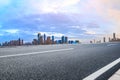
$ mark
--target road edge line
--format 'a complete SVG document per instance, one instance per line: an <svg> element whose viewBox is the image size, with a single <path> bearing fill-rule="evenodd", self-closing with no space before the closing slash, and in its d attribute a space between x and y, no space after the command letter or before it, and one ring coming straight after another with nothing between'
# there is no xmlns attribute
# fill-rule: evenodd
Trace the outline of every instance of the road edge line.
<svg viewBox="0 0 120 80"><path fill-rule="evenodd" d="M110 69L114 66L118 64L119 62L120 64L120 58L117 59L109 64L100 69L93 73L83 79L84 80L95 80L97 78Z"/></svg>

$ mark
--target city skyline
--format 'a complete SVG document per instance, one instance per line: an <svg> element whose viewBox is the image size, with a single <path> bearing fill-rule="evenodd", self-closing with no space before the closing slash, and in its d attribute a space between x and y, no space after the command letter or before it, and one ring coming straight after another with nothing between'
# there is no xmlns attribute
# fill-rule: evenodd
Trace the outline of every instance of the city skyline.
<svg viewBox="0 0 120 80"><path fill-rule="evenodd" d="M78 40L69 40L67 36L61 36L59 40L54 38L56 37L54 35L50 36L45 35L47 34L42 35L41 33L38 33L36 38L35 38L30 42L24 42L24 40L20 38L16 40L5 41L5 42L0 43L0 46L17 46L30 45L47 45L60 44L77 44L82 43Z"/></svg>
<svg viewBox="0 0 120 80"><path fill-rule="evenodd" d="M2 42L20 38L24 39L27 43L27 41L32 41L32 38L36 38L37 33L40 32L43 34L44 33L49 36L54 35L56 39L57 38L59 39L60 36L68 36L70 40L71 39L78 39L83 42L85 41L89 42L92 39L97 39L95 38L102 39L105 37L110 35L114 32L118 34L120 34L119 30L120 30L119 26L120 26L119 20L120 18L120 14L119 16L120 10L120 5L118 4L120 1L118 0L111 1L107 0L69 0L61 0L63 1L57 0L48 1L50 0L28 0L30 1L23 0L17 1L19 0L0 0L0 43Z"/></svg>

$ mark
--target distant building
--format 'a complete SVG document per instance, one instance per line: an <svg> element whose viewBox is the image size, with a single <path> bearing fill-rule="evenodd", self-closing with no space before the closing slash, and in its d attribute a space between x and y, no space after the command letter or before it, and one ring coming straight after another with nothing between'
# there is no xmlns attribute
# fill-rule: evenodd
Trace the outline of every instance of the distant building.
<svg viewBox="0 0 120 80"><path fill-rule="evenodd" d="M38 40L37 39L33 39L32 43L33 45L37 45L38 44Z"/></svg>
<svg viewBox="0 0 120 80"><path fill-rule="evenodd" d="M90 43L93 43L93 41L90 41Z"/></svg>
<svg viewBox="0 0 120 80"><path fill-rule="evenodd" d="M106 42L106 38L104 36L103 40L104 44Z"/></svg>
<svg viewBox="0 0 120 80"><path fill-rule="evenodd" d="M111 39L109 36L109 41L110 43Z"/></svg>
<svg viewBox="0 0 120 80"><path fill-rule="evenodd" d="M63 35L61 38L62 44L65 43L65 37Z"/></svg>
<svg viewBox="0 0 120 80"><path fill-rule="evenodd" d="M68 42L69 44L73 44L75 42L73 40L69 40Z"/></svg>
<svg viewBox="0 0 120 80"><path fill-rule="evenodd" d="M7 41L2 44L2 46L20 46L24 44L22 39L19 38L18 40L12 40L8 42Z"/></svg>
<svg viewBox="0 0 120 80"><path fill-rule="evenodd" d="M18 40L18 44L19 46L24 44L22 39L19 38Z"/></svg>
<svg viewBox="0 0 120 80"><path fill-rule="evenodd" d="M40 41L41 33L38 33L38 44L40 44Z"/></svg>
<svg viewBox="0 0 120 80"><path fill-rule="evenodd" d="M43 44L43 36L40 36L40 44Z"/></svg>
<svg viewBox="0 0 120 80"><path fill-rule="evenodd" d="M51 44L51 40L50 36L48 36L46 42L46 44Z"/></svg>
<svg viewBox="0 0 120 80"><path fill-rule="evenodd" d="M52 44L54 44L54 36L52 36Z"/></svg>
<svg viewBox="0 0 120 80"><path fill-rule="evenodd" d="M113 33L113 40L116 40L116 35L117 34Z"/></svg>
<svg viewBox="0 0 120 80"><path fill-rule="evenodd" d="M75 40L75 43L78 44L81 42L79 40Z"/></svg>
<svg viewBox="0 0 120 80"><path fill-rule="evenodd" d="M43 41L44 44L46 44L46 34L44 34Z"/></svg>
<svg viewBox="0 0 120 80"><path fill-rule="evenodd" d="M64 42L67 43L68 43L68 37L65 37L65 38Z"/></svg>
<svg viewBox="0 0 120 80"><path fill-rule="evenodd" d="M113 39L110 39L109 43L110 42L120 42L120 39L115 37L117 36L115 35L117 34L113 33Z"/></svg>

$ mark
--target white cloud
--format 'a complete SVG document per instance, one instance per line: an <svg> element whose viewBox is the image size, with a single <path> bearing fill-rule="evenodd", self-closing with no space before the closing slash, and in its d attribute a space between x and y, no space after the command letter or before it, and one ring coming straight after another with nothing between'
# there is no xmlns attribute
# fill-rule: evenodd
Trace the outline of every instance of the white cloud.
<svg viewBox="0 0 120 80"><path fill-rule="evenodd" d="M111 27L108 25L110 27L106 29L110 29L112 31L119 32L120 28L119 25L120 27L120 21L119 23L120 19L120 14L119 16L120 12L120 4L119 6L120 0L91 0L93 1L89 0L88 0L86 4L84 6L84 10L87 10L90 14L92 10L93 11L97 13L97 15L98 15L102 18L103 18L106 23L106 24L110 24L113 26Z"/></svg>
<svg viewBox="0 0 120 80"><path fill-rule="evenodd" d="M95 35L97 33L93 31L86 31L86 34L93 35Z"/></svg>
<svg viewBox="0 0 120 80"><path fill-rule="evenodd" d="M31 0L28 2L29 1L25 2L27 1L23 1L22 7L24 3L24 6L29 9L26 10L30 10L41 13L52 13L65 12L71 10L72 5L73 6L77 6L74 4L77 4L81 1L79 0Z"/></svg>
<svg viewBox="0 0 120 80"><path fill-rule="evenodd" d="M20 31L17 29L8 29L6 30L2 30L5 32L13 34L18 33Z"/></svg>
<svg viewBox="0 0 120 80"><path fill-rule="evenodd" d="M10 4L11 2L11 0L0 0L0 8L3 7L4 7Z"/></svg>
<svg viewBox="0 0 120 80"><path fill-rule="evenodd" d="M76 29L81 29L81 26L71 26L71 28Z"/></svg>
<svg viewBox="0 0 120 80"><path fill-rule="evenodd" d="M86 31L85 34L89 35L93 35L98 34L96 32L88 28L83 28L82 30Z"/></svg>
<svg viewBox="0 0 120 80"><path fill-rule="evenodd" d="M52 30L56 29L56 27L50 27L51 31Z"/></svg>
<svg viewBox="0 0 120 80"><path fill-rule="evenodd" d="M1 34L0 32L0 36L3 36L5 34Z"/></svg>

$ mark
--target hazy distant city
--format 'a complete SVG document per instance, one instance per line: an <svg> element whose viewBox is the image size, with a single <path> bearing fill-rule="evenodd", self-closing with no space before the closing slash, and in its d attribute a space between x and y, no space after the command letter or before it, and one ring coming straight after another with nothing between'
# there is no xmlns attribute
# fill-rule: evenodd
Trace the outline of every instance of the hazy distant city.
<svg viewBox="0 0 120 80"><path fill-rule="evenodd" d="M37 38L38 39L33 39L33 41L31 42L25 42L24 44L24 39L19 38L18 40L12 40L1 43L0 46L15 46L30 45L45 45L60 44L78 44L83 43L81 41L77 40L68 40L70 39L66 36L61 36L61 39L59 40L55 40L55 36L54 35L52 36L47 36L46 34L42 35L40 34L42 33L38 33ZM106 37L103 37L103 40L95 40L95 39L90 41L91 45L93 43L98 43L113 42L120 42L120 39L116 37L116 35L117 34L113 33L113 38L109 37L108 39L109 41L106 40Z"/></svg>
<svg viewBox="0 0 120 80"><path fill-rule="evenodd" d="M61 39L59 40L55 40L54 34L53 36L47 36L46 34L42 35L40 34L42 33L38 33L37 38L38 39L33 39L33 41L32 42L28 42L24 43L24 40L20 38L17 40L12 40L7 42L7 41L3 43L1 43L1 46L16 46L29 45L45 45L58 44L78 44L81 42L78 40L68 40L68 37L66 36L61 36Z"/></svg>

